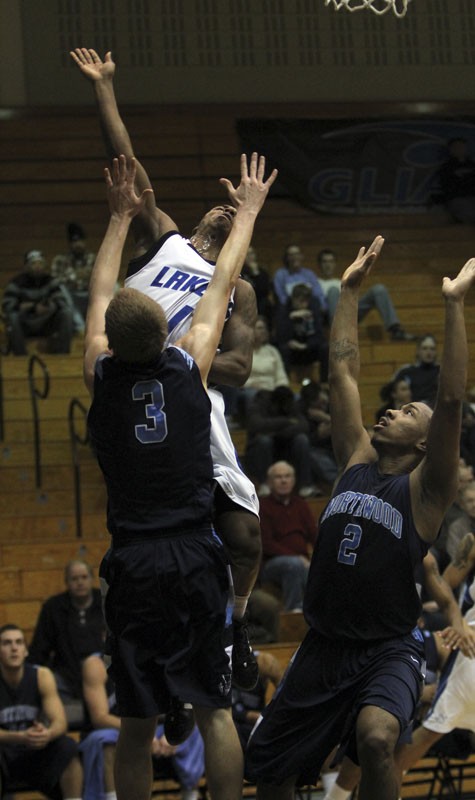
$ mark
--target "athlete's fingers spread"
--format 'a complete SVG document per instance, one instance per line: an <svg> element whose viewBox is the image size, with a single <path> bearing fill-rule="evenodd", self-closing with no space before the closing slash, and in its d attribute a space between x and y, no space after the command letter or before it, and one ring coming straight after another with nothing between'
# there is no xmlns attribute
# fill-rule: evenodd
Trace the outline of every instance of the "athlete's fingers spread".
<svg viewBox="0 0 475 800"><path fill-rule="evenodd" d="M247 157L245 153L241 154L240 164L241 172L241 180L243 180L247 179L248 175Z"/></svg>
<svg viewBox="0 0 475 800"><path fill-rule="evenodd" d="M254 179L256 178L257 164L258 156L257 152L253 152L251 155L250 164L249 176Z"/></svg>
<svg viewBox="0 0 475 800"><path fill-rule="evenodd" d="M257 176L259 181L262 182L264 177L265 169L265 156L260 155L258 162Z"/></svg>
<svg viewBox="0 0 475 800"><path fill-rule="evenodd" d="M109 168L105 167L107 168L104 168L104 176L106 183L107 187L110 188L113 184Z"/></svg>
<svg viewBox="0 0 475 800"><path fill-rule="evenodd" d="M269 189L272 184L273 184L278 174L278 170L274 168L272 172L269 176L265 184Z"/></svg>

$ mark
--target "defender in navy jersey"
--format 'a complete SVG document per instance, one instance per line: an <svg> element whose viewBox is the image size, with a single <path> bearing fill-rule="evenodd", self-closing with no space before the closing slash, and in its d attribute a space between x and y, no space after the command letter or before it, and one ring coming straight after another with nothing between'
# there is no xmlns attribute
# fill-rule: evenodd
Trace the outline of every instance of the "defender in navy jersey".
<svg viewBox="0 0 475 800"><path fill-rule="evenodd" d="M32 790L42 792L49 797L78 798L82 796L83 773L77 743L66 735L67 725L65 711L59 696L53 674L48 668L26 663L27 650L23 631L14 624L6 624L0 628L0 787L2 796L19 784Z"/></svg>
<svg viewBox="0 0 475 800"><path fill-rule="evenodd" d="M276 176L276 171L264 182L265 160L253 154L248 168L246 156L241 157L241 181L237 189L228 184L237 209L233 229L220 254L214 275L196 308L190 330L172 346L162 349L168 330L163 310L155 301L135 289L124 288L114 295L123 247L132 217L141 210L147 194L135 195L135 160L128 167L124 156L114 160L112 175L105 170L112 216L92 272L85 338L84 378L93 400L88 418L92 441L106 481L108 496L108 525L113 544L104 558L100 572L109 637L108 645L121 728L116 754L116 787L118 800L149 800L151 789L150 751L158 714L167 710L172 697L192 704L205 747L207 774L212 796L240 800L242 780L242 754L231 714L231 669L225 645L230 585L228 567L223 546L212 528L213 472L210 451L210 403L205 384L223 326L230 295L246 254L256 217Z"/></svg>
<svg viewBox="0 0 475 800"><path fill-rule="evenodd" d="M462 400L464 396L468 356L464 317L464 296L475 279L475 259L468 260L455 279L444 278L442 290L445 302L445 339L437 401L434 411L422 403L410 403L397 410L387 410L370 435L363 424L359 394L358 299L360 286L382 248L383 238L377 237L367 252L362 247L354 263L344 272L339 302L330 333L330 394L333 447L340 473L330 501L322 515L305 594L304 612L310 628L277 694L252 735L246 758L246 777L258 781L259 798L277 800L292 797L295 784L315 782L325 759L338 743L344 746L354 737L362 773L359 800L397 800L398 784L393 751L401 732L410 724L420 694L424 668L423 638L415 626L421 606L414 585L413 570L437 535L443 516L456 494Z"/></svg>
<svg viewBox="0 0 475 800"><path fill-rule="evenodd" d="M236 211L233 195L229 190L229 181L220 179L227 191L232 205L221 205L211 209L198 224L189 240L179 234L175 222L156 204L152 194L131 223L136 245L133 259L130 263L125 285L142 291L160 303L166 315L168 326L167 344L173 343L189 329L196 305L211 279L220 251L232 228ZM259 572L261 553L261 544L257 497L254 485L243 472L225 421L223 397L217 389L209 391L212 407L211 450L216 484L214 517L219 535L223 540L230 557L235 595L233 609L233 681L241 688L250 689L257 683L258 668L249 643L245 613L249 596ZM219 385L243 386L251 370L257 305L254 291L248 282L240 279L236 284L229 308L233 312L226 324L210 372L210 382ZM85 77L93 84L108 156L117 156L122 153L131 158L135 155L128 133L118 111L113 84L115 66L109 51L103 61L93 49L78 48L70 54ZM137 162L137 188L139 192L152 186L143 166Z"/></svg>

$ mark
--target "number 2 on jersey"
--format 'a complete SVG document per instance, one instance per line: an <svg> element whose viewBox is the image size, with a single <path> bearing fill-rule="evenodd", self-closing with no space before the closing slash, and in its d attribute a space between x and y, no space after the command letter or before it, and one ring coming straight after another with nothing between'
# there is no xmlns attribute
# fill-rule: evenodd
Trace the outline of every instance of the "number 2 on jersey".
<svg viewBox="0 0 475 800"><path fill-rule="evenodd" d="M168 432L166 415L163 409L164 404L163 389L162 384L156 379L144 381L140 381L135 384L132 390L132 396L134 401L145 401L149 397L151 402L145 402L145 415L150 424L139 424L135 425L135 435L139 442L145 444L162 442L166 437Z"/></svg>
<svg viewBox="0 0 475 800"><path fill-rule="evenodd" d="M362 530L360 526L350 522L345 528L344 533L344 537L340 544L337 560L341 563L353 566L356 562L357 554L355 551L359 546L362 534Z"/></svg>

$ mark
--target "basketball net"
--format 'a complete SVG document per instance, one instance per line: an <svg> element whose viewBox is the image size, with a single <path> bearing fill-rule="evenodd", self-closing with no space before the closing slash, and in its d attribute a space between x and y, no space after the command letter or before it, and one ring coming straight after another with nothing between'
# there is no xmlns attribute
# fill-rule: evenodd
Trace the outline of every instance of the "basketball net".
<svg viewBox="0 0 475 800"><path fill-rule="evenodd" d="M343 8L351 12L366 9L368 9L379 15L383 15L388 11L392 9L393 13L398 17L404 17L407 11L408 4L411 0L325 0L325 5L332 3L336 10Z"/></svg>

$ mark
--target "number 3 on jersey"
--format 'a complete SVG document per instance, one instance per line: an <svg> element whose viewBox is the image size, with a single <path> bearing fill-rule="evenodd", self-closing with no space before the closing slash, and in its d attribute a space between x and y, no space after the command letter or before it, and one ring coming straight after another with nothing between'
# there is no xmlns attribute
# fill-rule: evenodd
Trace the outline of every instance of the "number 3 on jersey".
<svg viewBox="0 0 475 800"><path fill-rule="evenodd" d="M357 554L355 551L359 546L362 534L362 530L360 526L350 522L345 528L344 533L344 537L340 544L337 560L341 563L353 566L356 562Z"/></svg>
<svg viewBox="0 0 475 800"><path fill-rule="evenodd" d="M132 390L132 396L135 401L145 401L147 397L151 399L150 403L145 402L145 415L151 424L139 424L135 425L135 435L139 442L145 444L162 442L166 437L168 433L166 415L163 410L164 403L163 390L162 384L156 379L145 381L140 381L135 384Z"/></svg>

